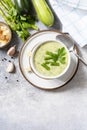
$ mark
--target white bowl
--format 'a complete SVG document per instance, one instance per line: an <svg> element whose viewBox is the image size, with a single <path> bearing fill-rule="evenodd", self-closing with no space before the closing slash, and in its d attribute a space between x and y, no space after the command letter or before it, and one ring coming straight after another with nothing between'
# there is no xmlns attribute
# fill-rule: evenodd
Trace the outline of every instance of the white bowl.
<svg viewBox="0 0 87 130"><path fill-rule="evenodd" d="M39 43L35 46L34 47L32 50L32 54L30 58L30 65L32 70L35 74L41 78L48 79L54 79L62 77L68 70L70 66L71 60L70 53L68 49L67 48L64 43L57 40L53 40L54 42L58 42L66 49L68 56L68 62L67 67L64 69L65 70L56 76L47 76L43 75L36 70L34 63L34 56L36 51L41 45L46 43L46 42L50 42L49 41L43 42L44 43Z"/></svg>

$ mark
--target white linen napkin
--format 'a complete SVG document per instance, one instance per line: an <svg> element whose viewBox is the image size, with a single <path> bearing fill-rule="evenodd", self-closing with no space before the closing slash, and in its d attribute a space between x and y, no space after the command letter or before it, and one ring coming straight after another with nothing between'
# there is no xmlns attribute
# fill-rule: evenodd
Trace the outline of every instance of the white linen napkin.
<svg viewBox="0 0 87 130"><path fill-rule="evenodd" d="M61 21L63 25L63 32L68 32L81 47L85 46L87 43L87 34L86 36L87 32L87 10L78 9L77 6L70 7L72 6L68 6L70 2L68 1L71 1L73 3L74 6L75 4L78 5L77 4L79 0L63 0L64 1L58 0L50 0L50 2L53 6L53 8ZM85 0L83 0L83 1L87 3L87 1ZM87 9L86 4L85 6L86 8L84 9ZM79 4L82 5L82 3ZM66 3L68 4L65 4Z"/></svg>
<svg viewBox="0 0 87 130"><path fill-rule="evenodd" d="M63 2L61 3L64 4L71 6L75 8L84 9L82 10L87 10L87 0L61 0L63 1L60 0L56 0L59 1Z"/></svg>

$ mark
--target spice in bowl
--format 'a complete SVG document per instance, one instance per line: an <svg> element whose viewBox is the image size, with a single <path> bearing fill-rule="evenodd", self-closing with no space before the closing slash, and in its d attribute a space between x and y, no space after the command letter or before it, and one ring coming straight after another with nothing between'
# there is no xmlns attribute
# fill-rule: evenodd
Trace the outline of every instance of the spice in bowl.
<svg viewBox="0 0 87 130"><path fill-rule="evenodd" d="M4 47L9 44L9 43L11 39L11 31L9 27L9 26L2 22L0 22L0 48Z"/></svg>

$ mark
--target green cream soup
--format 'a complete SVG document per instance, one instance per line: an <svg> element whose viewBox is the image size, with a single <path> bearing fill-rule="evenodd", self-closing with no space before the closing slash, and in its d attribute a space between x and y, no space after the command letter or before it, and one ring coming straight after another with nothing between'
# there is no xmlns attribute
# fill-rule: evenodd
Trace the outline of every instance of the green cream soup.
<svg viewBox="0 0 87 130"><path fill-rule="evenodd" d="M63 72L66 68L68 64L68 55L66 50L61 43L53 41L48 41L50 42L46 42L38 47L34 55L34 64L35 68L40 74L44 76L48 76L52 77L53 76L57 76Z"/></svg>

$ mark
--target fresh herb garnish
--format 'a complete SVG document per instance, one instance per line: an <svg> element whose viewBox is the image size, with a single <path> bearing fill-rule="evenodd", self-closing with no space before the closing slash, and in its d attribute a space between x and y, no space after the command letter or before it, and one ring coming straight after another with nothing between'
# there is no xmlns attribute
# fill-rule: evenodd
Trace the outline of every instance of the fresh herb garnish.
<svg viewBox="0 0 87 130"><path fill-rule="evenodd" d="M46 56L44 58L44 63L41 64L41 66L43 66L46 70L50 70L50 66L60 66L61 64L65 64L66 59L65 54L66 56L66 51L64 47L60 48L54 53L49 51L46 51Z"/></svg>
<svg viewBox="0 0 87 130"><path fill-rule="evenodd" d="M46 62L41 64L46 70L50 70L50 68L47 64Z"/></svg>

